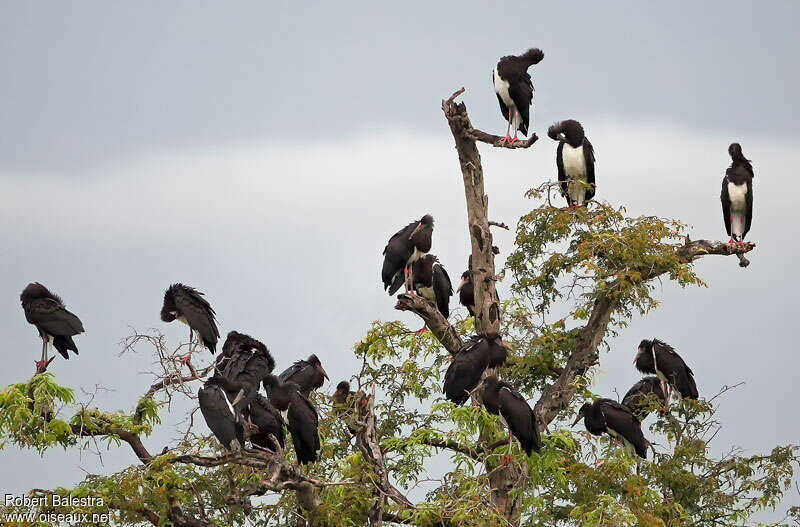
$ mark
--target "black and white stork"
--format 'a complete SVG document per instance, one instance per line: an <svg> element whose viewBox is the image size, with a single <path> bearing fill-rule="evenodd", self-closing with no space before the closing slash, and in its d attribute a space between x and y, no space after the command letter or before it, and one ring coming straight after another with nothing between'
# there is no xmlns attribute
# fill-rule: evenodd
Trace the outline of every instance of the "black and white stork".
<svg viewBox="0 0 800 527"><path fill-rule="evenodd" d="M191 358L193 338L195 331L200 337L203 344L212 354L216 352L216 346L219 336L219 331L216 324L214 311L201 292L193 288L180 283L176 283L168 287L165 293L163 305L160 314L162 321L169 323L177 319L188 326L190 330L189 337L189 352L183 360L188 363Z"/></svg>
<svg viewBox="0 0 800 527"><path fill-rule="evenodd" d="M43 343L41 360L35 362L37 374L45 372L53 358L48 359L48 348L51 344L65 359L69 359L69 349L77 355L78 349L72 337L85 331L84 330L81 320L75 315L66 309L65 305L59 296L51 292L42 284L35 282L27 285L21 293L20 298L25 315L27 321L36 327Z"/></svg>
<svg viewBox="0 0 800 527"><path fill-rule="evenodd" d="M664 407L666 403L666 398L661 381L658 377L652 376L648 376L643 378L627 391L622 400L622 404L632 410L637 419L641 422L645 419L656 406L656 401L659 407Z"/></svg>
<svg viewBox="0 0 800 527"><path fill-rule="evenodd" d="M622 444L630 455L634 455L646 460L648 442L644 437L639 420L635 416L630 408L613 400L601 398L592 403L585 403L580 409L572 426L574 426L583 418L586 430L593 435L599 436L605 433ZM637 458L637 472L639 463Z"/></svg>
<svg viewBox="0 0 800 527"><path fill-rule="evenodd" d="M548 130L548 136L559 143L557 150L556 161L560 185L562 194L567 200L569 207L581 207L595 195L595 158L593 146L586 137L582 126L578 121L570 119L553 124Z"/></svg>
<svg viewBox="0 0 800 527"><path fill-rule="evenodd" d="M280 412L269 401L269 400L260 394L256 394L255 398L252 400L247 408L243 410L244 417L251 425L254 430L250 436L250 441L255 445L274 451L275 449L274 441L277 441L282 450L285 444L284 427L285 424ZM273 441L270 436L274 437Z"/></svg>
<svg viewBox="0 0 800 527"><path fill-rule="evenodd" d="M517 438L522 448L529 457L533 451L539 452L541 448L541 441L534 412L530 407L524 397L508 383L500 380L494 375L488 375L483 381L483 390L481 396L483 404L487 411L492 414L501 416L509 429L509 452L506 457L505 464L510 460L511 440L512 436Z"/></svg>
<svg viewBox="0 0 800 527"><path fill-rule="evenodd" d="M540 62L544 56L543 52L536 47L519 56L505 56L500 59L492 74L494 88L503 117L509 122L506 135L502 141L511 145L518 140L517 135L518 130L526 136L528 135L529 117L534 90L528 68ZM512 127L514 131L514 136L509 135Z"/></svg>
<svg viewBox="0 0 800 527"><path fill-rule="evenodd" d="M692 371L674 349L669 345L656 339L649 340L643 339L640 344L634 362L635 366L641 373L656 374L661 381L665 383L666 405L670 399L673 389L677 389L682 398L697 399L699 395Z"/></svg>
<svg viewBox="0 0 800 527"><path fill-rule="evenodd" d="M393 295L404 285L407 294L411 289L410 274L413 263L426 255L431 250L434 219L429 213L419 220L411 223L393 235L388 242L383 252L384 260L382 271L382 278L384 289L388 291L389 295Z"/></svg>
<svg viewBox="0 0 800 527"><path fill-rule="evenodd" d="M317 456L320 449L320 441L318 431L318 415L316 409L306 396L302 394L298 385L293 382L283 382L272 374L265 376L263 382L271 403L275 408L279 410L287 422L299 464L304 464L317 461Z"/></svg>
<svg viewBox="0 0 800 527"><path fill-rule="evenodd" d="M489 365L489 347L484 339L468 340L455 356L445 375L443 389L446 398L459 406L464 404L469 398L471 394L479 384L483 373Z"/></svg>
<svg viewBox="0 0 800 527"><path fill-rule="evenodd" d="M313 353L307 360L299 360L294 362L293 365L282 372L279 377L281 383L291 382L296 384L304 395L308 396L312 390L320 388L328 377L318 357Z"/></svg>
<svg viewBox="0 0 800 527"><path fill-rule="evenodd" d="M200 409L208 427L224 447L229 450L238 450L244 447L245 435L243 419L241 412L236 406L244 392L243 387L228 379L218 376L214 376L207 380L198 392L198 398ZM230 398L228 392L238 393L234 398Z"/></svg>
<svg viewBox="0 0 800 527"><path fill-rule="evenodd" d="M474 294L473 271L469 270L462 273L461 282L457 290L459 294L459 303L467 308L470 316L475 316L475 299Z"/></svg>
<svg viewBox="0 0 800 527"><path fill-rule="evenodd" d="M439 312L447 319L450 313L449 308L449 300L453 293L452 284L446 271L437 258L431 254L427 254L412 264L412 289L421 296L436 305ZM427 327L423 326L417 333L425 331Z"/></svg>
<svg viewBox="0 0 800 527"><path fill-rule="evenodd" d="M754 172L751 162L743 156L741 145L733 142L727 149L732 160L731 166L726 170L726 174L722 181L721 199L724 220L727 233L731 238L729 243L744 244L744 237L749 231L752 223L753 203L753 184Z"/></svg>

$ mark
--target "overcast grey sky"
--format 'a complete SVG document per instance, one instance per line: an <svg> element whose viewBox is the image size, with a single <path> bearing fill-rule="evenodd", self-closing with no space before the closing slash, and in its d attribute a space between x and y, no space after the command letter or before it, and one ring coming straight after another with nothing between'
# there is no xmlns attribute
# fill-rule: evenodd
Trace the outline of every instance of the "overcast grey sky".
<svg viewBox="0 0 800 527"><path fill-rule="evenodd" d="M800 163L796 108L799 39L792 28L800 13L800 3L703 2L646 7L638 2L491 7L475 3L405 3L402 9L374 4L304 6L298 3L139 2L135 3L0 3L0 186L0 329L9 343L0 386L28 379L41 346L34 329L26 323L17 296L27 282L38 280L53 288L83 320L87 332L76 339L82 352L78 360L56 360L51 369L63 385L90 388L97 383L117 389L96 399L100 407L130 409L147 384L148 355L118 356L118 341L133 328L159 327L176 343L185 331L158 321L163 289L178 280L202 289L217 310L222 334L234 329L253 334L270 346L281 369L297 358L317 352L334 380L347 377L358 368L350 350L373 320L399 318L416 327L419 320L394 311L380 284L381 249L392 232L428 211L436 217L434 249L454 278L461 274L469 249L460 172L439 101L461 86L474 124L488 131L504 131L489 75L499 56L537 46L545 51L545 61L532 68L536 91L531 126L544 138L529 151L483 151L492 218L512 225L530 206L523 191L555 176L555 144L543 134L553 120L581 119L597 151L598 198L627 206L630 213L673 216L692 225L692 238L725 238L718 197L730 141L739 141L755 166L755 217L750 238L758 243L750 269L740 270L734 258L712 258L697 265L709 289L682 290L664 283L663 307L619 335L597 373L597 392L625 391L639 377L630 364L639 339L656 336L674 344L694 369L701 394L710 395L724 384L747 383L724 401L719 415L727 427L716 441L719 452L737 444L750 453L799 439L794 374L799 361L786 333L795 323L792 300L800 290L786 270L800 255L793 223L798 220L793 197L782 185ZM115 470L136 461L126 448L111 452L102 459L54 451L44 457L8 448L0 459L3 491L74 484L87 471ZM146 445L157 452L175 433L165 425ZM512 250L513 233L495 236L504 257Z"/></svg>

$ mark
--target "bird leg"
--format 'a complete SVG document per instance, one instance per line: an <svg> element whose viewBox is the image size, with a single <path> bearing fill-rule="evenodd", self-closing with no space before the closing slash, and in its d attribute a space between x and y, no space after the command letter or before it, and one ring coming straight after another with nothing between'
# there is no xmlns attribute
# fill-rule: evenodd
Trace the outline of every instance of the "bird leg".
<svg viewBox="0 0 800 527"><path fill-rule="evenodd" d="M510 131L512 120L513 110L509 110L509 112L507 121L508 123L506 136L500 140L500 144L503 145L510 142L511 140Z"/></svg>
<svg viewBox="0 0 800 527"><path fill-rule="evenodd" d="M193 331L191 327L189 327L189 350L187 354L183 357L182 361L185 365L190 363L192 354L194 350L193 347Z"/></svg>
<svg viewBox="0 0 800 527"><path fill-rule="evenodd" d="M513 435L511 431L510 430L508 436L509 440L508 447L508 451L506 456L504 456L503 465L504 466L510 463L511 461L511 457L512 445Z"/></svg>
<svg viewBox="0 0 800 527"><path fill-rule="evenodd" d="M47 354L47 350L49 343L49 338L42 336L43 345L42 350L42 356L40 361L35 361L36 369L37 373L43 373L46 371L47 367L52 360L52 357L48 362Z"/></svg>
<svg viewBox="0 0 800 527"><path fill-rule="evenodd" d="M419 336L427 332L428 330L426 323L423 327L416 331L415 334Z"/></svg>

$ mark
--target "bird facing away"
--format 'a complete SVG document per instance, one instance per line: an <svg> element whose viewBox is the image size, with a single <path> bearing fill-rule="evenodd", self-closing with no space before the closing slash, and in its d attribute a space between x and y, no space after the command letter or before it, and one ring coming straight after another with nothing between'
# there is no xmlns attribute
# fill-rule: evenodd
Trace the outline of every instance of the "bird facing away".
<svg viewBox="0 0 800 527"><path fill-rule="evenodd" d="M642 422L656 406L657 402L661 408L666 404L666 397L664 393L660 379L654 376L649 376L643 378L627 391L621 403L631 409L638 420Z"/></svg>
<svg viewBox="0 0 800 527"><path fill-rule="evenodd" d="M528 136L529 116L534 90L530 76L527 70L531 66L540 62L544 56L542 50L535 48L529 50L520 56L505 56L500 59L492 74L494 88L500 107L502 116L508 121L507 133L502 142L512 144L518 140L517 130ZM512 127L515 136L509 135Z"/></svg>
<svg viewBox="0 0 800 527"><path fill-rule="evenodd" d="M472 345L482 347L486 349L489 357L487 368L496 368L505 363L508 355L508 350L500 335L495 334L493 335L474 335L468 338L468 345Z"/></svg>
<svg viewBox="0 0 800 527"><path fill-rule="evenodd" d="M285 424L280 412L263 396L257 393L255 397L243 412L245 418L251 425L254 430L249 437L252 444L271 450L275 451L275 446L273 440L270 436L274 437L281 449L283 449L285 444L284 427Z"/></svg>
<svg viewBox="0 0 800 527"><path fill-rule="evenodd" d="M570 208L582 206L595 195L595 159L593 146L585 136L584 129L578 121L570 119L553 124L548 130L548 136L559 143L557 150L556 161L561 192L566 199Z"/></svg>
<svg viewBox="0 0 800 527"><path fill-rule="evenodd" d="M320 448L320 442L318 432L318 415L315 408L305 395L301 393L298 385L292 382L283 382L277 377L270 374L265 377L263 382L269 396L270 401L286 418L299 464L304 464L317 461L317 455Z"/></svg>
<svg viewBox="0 0 800 527"><path fill-rule="evenodd" d="M437 258L431 254L426 254L425 256L417 260L413 263L411 276L413 277L412 289L421 296L434 304L445 319L449 318L449 300L453 293L452 284L446 271ZM418 332L422 332L427 328L424 326Z"/></svg>
<svg viewBox="0 0 800 527"><path fill-rule="evenodd" d="M656 339L649 340L643 339L640 344L634 362L635 366L640 372L648 374L655 374L668 386L665 390L667 404L674 389L677 389L682 398L697 399L699 395L692 371L674 349L667 344Z"/></svg>
<svg viewBox="0 0 800 527"><path fill-rule="evenodd" d="M459 303L467 308L469 315L474 317L475 313L475 300L474 295L473 272L469 270L462 273L461 282L457 290L459 294Z"/></svg>
<svg viewBox="0 0 800 527"><path fill-rule="evenodd" d="M541 441L534 413L523 396L508 383L500 380L494 375L489 375L483 381L482 402L488 412L502 417L509 429L509 442L512 436L517 438L523 450L530 456L533 451L539 452L541 448Z"/></svg>
<svg viewBox="0 0 800 527"><path fill-rule="evenodd" d="M226 392L236 390L229 380L216 376L208 379L198 392L198 398L200 409L208 427L224 447L229 450L237 450L244 446L244 428L241 413L236 407L236 399L230 399Z"/></svg>
<svg viewBox="0 0 800 527"><path fill-rule="evenodd" d="M68 351L72 350L77 356L78 350L72 336L85 332L82 323L78 317L66 309L60 297L51 292L43 285L37 282L28 284L21 293L20 298L25 315L27 321L36 327L43 342L41 361L36 361L37 373L44 373L54 357L48 360L48 346L52 345L65 359L69 359Z"/></svg>
<svg viewBox="0 0 800 527"><path fill-rule="evenodd" d="M434 225L434 219L429 213L419 220L411 223L393 235L389 240L383 252L384 258L382 273L383 288L388 291L389 295L394 295L405 283L405 291L409 293L410 287L409 280L410 266L418 259L422 257L430 251L432 244L432 236Z"/></svg>
<svg viewBox="0 0 800 527"><path fill-rule="evenodd" d="M732 143L727 150L732 159L731 165L727 170L722 182L721 199L724 220L727 233L731 238L729 243L735 243L744 244L744 237L749 231L752 223L753 203L753 184L754 172L751 162L744 157L741 146L737 143Z"/></svg>
<svg viewBox="0 0 800 527"><path fill-rule="evenodd" d="M445 375L443 389L446 398L459 406L464 404L470 396L472 391L479 385L483 372L487 369L489 362L489 346L481 339L467 341L460 351L456 354Z"/></svg>
<svg viewBox="0 0 800 527"><path fill-rule="evenodd" d="M319 358L313 353L307 360L298 360L280 374L279 378L282 383L291 382L297 384L301 392L307 397L311 391L320 388L328 377L320 362Z"/></svg>
<svg viewBox="0 0 800 527"><path fill-rule="evenodd" d="M573 426L582 418L587 431L594 435L599 436L605 433L622 443L627 451L632 455L636 455L643 459L646 459L647 442L642 432L640 423L629 408L611 399L599 399L593 403L585 403L580 409Z"/></svg>
<svg viewBox="0 0 800 527"><path fill-rule="evenodd" d="M163 305L161 311L161 319L165 322L171 322L177 319L187 325L190 330L189 338L190 346L190 351L185 359L186 363L190 360L192 351L191 347L193 332L199 334L204 346L214 354L216 350L216 346L219 336L219 332L215 320L215 313L208 301L204 299L202 293L191 287L178 283L169 286L165 293Z"/></svg>
<svg viewBox="0 0 800 527"><path fill-rule="evenodd" d="M244 390L242 400L239 407L244 413L248 406L256 397L263 378L273 371L275 363L269 351L264 344L253 338L243 334L230 332L235 334L233 338L238 339L240 346L233 351L231 356L225 363L220 376L236 383L237 386ZM231 334L229 334L226 344L231 340ZM252 422L247 423L252 426Z"/></svg>
<svg viewBox="0 0 800 527"><path fill-rule="evenodd" d="M275 365L274 360L264 344L248 335L234 331L228 333L222 347L222 351L217 357L215 367L215 372L222 374L228 367L230 362L235 358L239 363L236 367L238 373L247 361L250 355L258 351L265 353L267 360L268 373L271 373Z"/></svg>

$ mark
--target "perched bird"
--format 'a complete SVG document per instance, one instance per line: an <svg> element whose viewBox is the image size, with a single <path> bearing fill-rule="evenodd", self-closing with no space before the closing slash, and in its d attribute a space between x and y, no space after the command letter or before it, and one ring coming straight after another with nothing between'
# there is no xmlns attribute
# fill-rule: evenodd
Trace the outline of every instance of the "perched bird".
<svg viewBox="0 0 800 527"><path fill-rule="evenodd" d="M300 390L305 396L309 395L311 391L319 388L324 384L324 379L328 379L327 374L323 368L319 359L315 354L311 354L307 360L298 360L280 374L279 378L282 383L291 382L297 384Z"/></svg>
<svg viewBox="0 0 800 527"><path fill-rule="evenodd" d="M449 300L453 293L452 285L448 274L437 258L431 254L426 254L425 256L415 261L412 266L412 273L413 281L412 288L421 296L436 305L439 312L443 315L446 320L449 316ZM426 326L423 327L418 333L425 330Z"/></svg>
<svg viewBox="0 0 800 527"><path fill-rule="evenodd" d="M198 399L201 412L210 430L225 448L229 450L238 450L243 447L245 443L243 420L240 410L236 409L236 405L243 394L243 389L231 381L222 377L214 376L207 380L198 392ZM227 391L233 391L238 394L233 399L229 398Z"/></svg>
<svg viewBox="0 0 800 527"><path fill-rule="evenodd" d="M540 62L544 56L542 50L534 48L529 50L520 56L505 56L501 58L493 71L493 83L503 117L508 121L507 132L503 142L512 144L518 140L517 135L518 129L527 137L529 124L529 114L534 90L530 76L527 71L529 67ZM510 136L510 131L513 126L514 136Z"/></svg>
<svg viewBox="0 0 800 527"><path fill-rule="evenodd" d="M510 461L511 437L516 437L525 453L530 456L533 451L539 452L541 448L541 441L534 413L523 396L519 393L507 382L498 380L497 376L489 375L483 381L482 402L488 412L502 417L509 429L509 452L505 461Z"/></svg>
<svg viewBox="0 0 800 527"><path fill-rule="evenodd" d="M21 293L20 298L25 315L27 321L36 327L43 342L41 361L36 361L37 373L44 373L54 357L48 360L48 347L51 343L65 359L69 359L68 350L72 350L77 356L78 350L72 336L85 332L82 323L78 317L67 310L61 298L49 291L45 286L37 282L28 284Z"/></svg>
<svg viewBox="0 0 800 527"><path fill-rule="evenodd" d="M576 419L572 426L576 425L582 417L587 431L594 435L599 436L605 433L622 443L627 451L632 455L636 455L645 460L648 443L643 434L640 423L629 408L611 399L599 399L592 403L585 403L580 409Z"/></svg>
<svg viewBox="0 0 800 527"><path fill-rule="evenodd" d="M585 135L582 125L577 120L566 120L553 124L548 130L548 137L559 142L557 150L556 161L560 185L562 194L567 200L569 207L581 207L595 195L595 159L593 147Z"/></svg>
<svg viewBox="0 0 800 527"><path fill-rule="evenodd" d="M666 404L670 399L673 389L677 389L682 398L697 399L699 395L692 371L672 347L665 343L656 339L649 340L643 339L640 344L633 363L640 372L648 374L656 374L666 385Z"/></svg>
<svg viewBox="0 0 800 527"><path fill-rule="evenodd" d="M225 363L219 376L234 382L239 387L243 388L244 392L240 406L244 413L248 406L256 397L263 378L273 371L275 364L274 360L266 346L258 340L243 334L235 332L230 332L222 351L231 340L237 340L239 344ZM252 426L253 422L247 422Z"/></svg>
<svg viewBox="0 0 800 527"><path fill-rule="evenodd" d="M460 351L456 354L445 375L443 389L446 398L458 405L463 405L480 382L483 372L487 369L489 362L489 347L483 339L467 341Z"/></svg>
<svg viewBox="0 0 800 527"><path fill-rule="evenodd" d="M478 346L486 349L489 357L488 368L496 368L505 363L508 355L508 350L500 335L495 334L493 335L476 335L470 336L467 342L467 346Z"/></svg>
<svg viewBox="0 0 800 527"><path fill-rule="evenodd" d="M732 159L731 165L727 170L722 183L721 198L724 220L727 233L731 238L729 243L735 243L744 244L744 237L749 231L752 223L753 201L753 184L754 172L751 162L744 157L741 146L737 143L732 143L727 150Z"/></svg>
<svg viewBox="0 0 800 527"><path fill-rule="evenodd" d="M280 411L288 423L288 428L292 436L292 440L299 464L304 464L317 461L317 457L320 446L320 441L318 433L318 415L315 408L306 396L302 394L298 385L293 382L283 382L272 374L265 376L263 382L273 406Z"/></svg>
<svg viewBox="0 0 800 527"><path fill-rule="evenodd" d="M664 393L660 379L654 376L649 376L643 378L630 388L623 398L622 404L632 410L637 419L641 422L648 416L653 407L653 401L659 401L662 407L666 404L666 397Z"/></svg>
<svg viewBox="0 0 800 527"><path fill-rule="evenodd" d="M457 290L459 294L459 303L467 308L469 315L474 317L475 313L475 301L474 294L473 273L471 269L462 273L461 282Z"/></svg>
<svg viewBox="0 0 800 527"><path fill-rule="evenodd" d="M191 287L178 283L172 285L166 290L160 316L163 322L171 322L177 319L187 325L190 330L189 336L190 350L184 360L186 362L190 361L192 350L193 332L199 334L204 346L213 354L216 350L216 346L219 336L219 332L215 320L215 313L208 301L204 299L202 293Z"/></svg>
<svg viewBox="0 0 800 527"><path fill-rule="evenodd" d="M250 441L255 445L271 450L275 450L275 446L270 436L274 437L281 449L283 449L285 444L284 427L285 423L280 412L265 397L260 394L256 394L255 398L251 401L249 405L243 412L245 418L255 430L250 436Z"/></svg>
<svg viewBox="0 0 800 527"><path fill-rule="evenodd" d="M355 394L355 392L351 391L349 381L341 381L338 385L332 397L334 410L346 420L348 416L346 415L349 411L352 403L352 398ZM356 430L348 423L346 423L347 427L351 434L355 434Z"/></svg>
<svg viewBox="0 0 800 527"><path fill-rule="evenodd" d="M394 295L401 285L405 284L405 291L410 292L409 274L413 263L427 254L431 250L434 224L433 216L427 214L419 220L411 223L392 236L388 242L383 252L384 260L382 271L382 278L385 290L388 290L389 295Z"/></svg>
<svg viewBox="0 0 800 527"><path fill-rule="evenodd" d="M215 371L221 373L228 367L229 363L235 356L240 363L236 368L241 372L241 367L245 364L249 355L259 350L266 352L268 359L268 366L270 374L274 368L274 362L265 345L259 341L245 334L230 330L222 347L222 351L217 357L215 365Z"/></svg>

